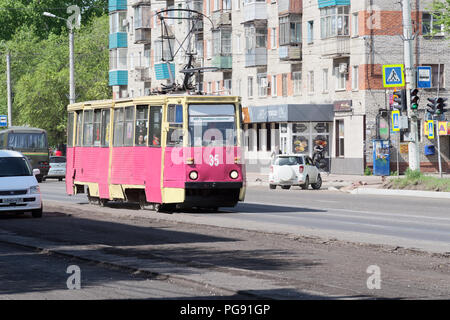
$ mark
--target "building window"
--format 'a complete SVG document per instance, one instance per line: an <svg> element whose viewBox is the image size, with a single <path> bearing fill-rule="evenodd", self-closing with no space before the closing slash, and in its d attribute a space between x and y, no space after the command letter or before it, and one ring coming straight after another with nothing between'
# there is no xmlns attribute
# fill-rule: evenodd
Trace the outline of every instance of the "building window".
<svg viewBox="0 0 450 320"><path fill-rule="evenodd" d="M240 54L241 52L241 36L240 34L236 36L236 53Z"/></svg>
<svg viewBox="0 0 450 320"><path fill-rule="evenodd" d="M438 22L437 19L436 15L435 15L423 12L425 13L422 13L422 34L425 35L429 35L433 34L438 35L443 35L444 31L444 25Z"/></svg>
<svg viewBox="0 0 450 320"><path fill-rule="evenodd" d="M211 40L207 40L207 59L211 59L212 53Z"/></svg>
<svg viewBox="0 0 450 320"><path fill-rule="evenodd" d="M219 29L221 30L217 30L213 31L213 54L214 56L218 55L231 54L232 47L231 40L231 29Z"/></svg>
<svg viewBox="0 0 450 320"><path fill-rule="evenodd" d="M288 95L288 80L287 82L288 75L286 74L282 74L282 96L285 97Z"/></svg>
<svg viewBox="0 0 450 320"><path fill-rule="evenodd" d="M277 95L277 75L273 75L272 77L271 90L271 95L274 97L278 96Z"/></svg>
<svg viewBox="0 0 450 320"><path fill-rule="evenodd" d="M344 157L344 120L336 120L336 157Z"/></svg>
<svg viewBox="0 0 450 320"><path fill-rule="evenodd" d="M111 13L109 17L110 21L110 34L121 32L127 32L126 30L126 26L124 26L123 20L126 20L127 15L127 11L118 11L118 12Z"/></svg>
<svg viewBox="0 0 450 320"><path fill-rule="evenodd" d="M253 77L248 77L248 97L253 97Z"/></svg>
<svg viewBox="0 0 450 320"><path fill-rule="evenodd" d="M274 49L277 47L276 38L276 28L271 28L271 48Z"/></svg>
<svg viewBox="0 0 450 320"><path fill-rule="evenodd" d="M221 90L220 81L216 81L215 86L215 92L218 96L221 92Z"/></svg>
<svg viewBox="0 0 450 320"><path fill-rule="evenodd" d="M308 93L314 93L314 71L309 71L308 74Z"/></svg>
<svg viewBox="0 0 450 320"><path fill-rule="evenodd" d="M314 21L308 21L307 26L307 40L308 44L312 44L314 40Z"/></svg>
<svg viewBox="0 0 450 320"><path fill-rule="evenodd" d="M232 9L231 0L223 0L222 3L222 10L225 10L230 11Z"/></svg>
<svg viewBox="0 0 450 320"><path fill-rule="evenodd" d="M343 69L339 66L338 66L336 67L335 67L336 85L336 90L345 90L346 88L346 74Z"/></svg>
<svg viewBox="0 0 450 320"><path fill-rule="evenodd" d="M294 93L295 95L299 95L301 94L302 84L302 74L299 70L298 72L294 72L292 73L293 81Z"/></svg>
<svg viewBox="0 0 450 320"><path fill-rule="evenodd" d="M281 46L282 45L297 44L301 43L301 19L299 15L292 15L288 16L282 17L279 20L280 29L279 41Z"/></svg>
<svg viewBox="0 0 450 320"><path fill-rule="evenodd" d="M230 79L225 79L224 82L224 93L225 95L229 95L231 94L232 86L232 80Z"/></svg>
<svg viewBox="0 0 450 320"><path fill-rule="evenodd" d="M210 94L212 93L212 82L208 82L207 93Z"/></svg>
<svg viewBox="0 0 450 320"><path fill-rule="evenodd" d="M341 36L349 36L349 6L337 6L335 7L329 7L321 9L321 38L324 39L332 37Z"/></svg>
<svg viewBox="0 0 450 320"><path fill-rule="evenodd" d="M328 82L328 69L323 69L322 74L323 80L322 78L323 86L323 91L321 92L326 93L327 93L329 89Z"/></svg>
<svg viewBox="0 0 450 320"><path fill-rule="evenodd" d="M352 71L352 90L358 90L359 88L359 67L357 66L353 66Z"/></svg>
<svg viewBox="0 0 450 320"><path fill-rule="evenodd" d="M118 48L110 50L110 56L109 54L110 62L110 70L127 70L127 52L128 52L127 48Z"/></svg>
<svg viewBox="0 0 450 320"><path fill-rule="evenodd" d="M352 14L352 36L355 37L359 36L359 13L357 12Z"/></svg>
<svg viewBox="0 0 450 320"><path fill-rule="evenodd" d="M259 74L257 75L258 91L258 95L259 97L263 97L267 96L267 75L265 74Z"/></svg>

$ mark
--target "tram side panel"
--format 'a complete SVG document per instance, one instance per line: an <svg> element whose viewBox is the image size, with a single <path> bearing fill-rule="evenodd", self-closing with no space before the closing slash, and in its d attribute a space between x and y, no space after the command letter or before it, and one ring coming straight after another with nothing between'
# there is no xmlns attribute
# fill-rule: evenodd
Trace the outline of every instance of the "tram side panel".
<svg viewBox="0 0 450 320"><path fill-rule="evenodd" d="M144 188L147 201L154 203L161 203L161 148L143 147L117 147L113 149L111 169L111 184L125 186L128 188Z"/></svg>

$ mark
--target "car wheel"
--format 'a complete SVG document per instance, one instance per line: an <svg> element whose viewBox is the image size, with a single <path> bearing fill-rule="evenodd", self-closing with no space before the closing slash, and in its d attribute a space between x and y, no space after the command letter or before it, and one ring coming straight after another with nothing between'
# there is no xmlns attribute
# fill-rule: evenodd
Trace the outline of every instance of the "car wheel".
<svg viewBox="0 0 450 320"><path fill-rule="evenodd" d="M307 190L309 186L309 176L307 176L305 180L305 182L302 186L301 184L301 187L303 190Z"/></svg>
<svg viewBox="0 0 450 320"><path fill-rule="evenodd" d="M60 181L61 181L64 179L62 178L57 179Z"/></svg>
<svg viewBox="0 0 450 320"><path fill-rule="evenodd" d="M40 218L42 217L43 209L42 205L40 209L38 209L32 210L32 217L35 218Z"/></svg>
<svg viewBox="0 0 450 320"><path fill-rule="evenodd" d="M43 177L37 176L36 177L38 183L44 182L43 181Z"/></svg>
<svg viewBox="0 0 450 320"><path fill-rule="evenodd" d="M322 180L320 174L319 174L317 178L317 182L312 184L311 185L313 189L317 190L321 188L322 184Z"/></svg>
<svg viewBox="0 0 450 320"><path fill-rule="evenodd" d="M289 186L281 186L282 189L288 190L292 187L288 185Z"/></svg>
<svg viewBox="0 0 450 320"><path fill-rule="evenodd" d="M270 184L269 187L271 189L276 189L276 185L272 184Z"/></svg>

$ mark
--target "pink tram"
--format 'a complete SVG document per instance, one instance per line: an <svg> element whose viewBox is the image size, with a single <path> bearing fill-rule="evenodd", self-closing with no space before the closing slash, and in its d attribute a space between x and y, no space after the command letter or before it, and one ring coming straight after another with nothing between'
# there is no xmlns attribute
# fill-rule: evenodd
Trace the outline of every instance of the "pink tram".
<svg viewBox="0 0 450 320"><path fill-rule="evenodd" d="M181 208L213 208L235 206L238 201L243 201L245 196L245 168L243 156L241 152L241 111L240 98L229 96L171 95L157 95L130 99L96 101L77 103L68 106L68 133L66 179L66 191L70 195L86 192L90 203L102 205L111 200L138 202L142 208L149 207L155 210Z"/></svg>

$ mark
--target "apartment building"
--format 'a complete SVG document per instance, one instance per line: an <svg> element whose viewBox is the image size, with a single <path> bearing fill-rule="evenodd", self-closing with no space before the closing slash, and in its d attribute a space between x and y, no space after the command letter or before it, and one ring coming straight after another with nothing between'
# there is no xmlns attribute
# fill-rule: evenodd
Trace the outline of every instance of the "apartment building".
<svg viewBox="0 0 450 320"><path fill-rule="evenodd" d="M110 0L110 84L113 89L114 98L146 95L174 80L181 84L183 75L180 71L188 61L188 53L194 54L196 67L216 67L215 71L196 74L196 84L201 91L213 95L238 95L242 97L247 163L250 171L267 169L272 153L306 153L312 156L314 144L326 145L326 153L332 173L362 174L365 168L373 165L373 139L380 138L390 141L391 170L395 171L398 156L400 170L404 170L408 165L407 136L390 131L390 97L394 88L383 88L382 65L403 64L402 15L400 3L388 0L186 0ZM423 171L435 171L437 167L437 154L425 155L425 146L437 144L424 134L427 98L436 96L438 90L441 97L448 96L450 57L446 52L449 44L428 11L432 1L411 0L414 32L413 59L415 66L430 66L432 70L432 88L419 90L420 101L419 112L420 162ZM441 151L444 170L450 171L450 136L441 136ZM167 11L157 15L161 9L190 9L202 12L203 17L192 19L196 14L186 11ZM437 36L429 36L432 30L438 31ZM171 60L172 54L178 50L176 56Z"/></svg>

